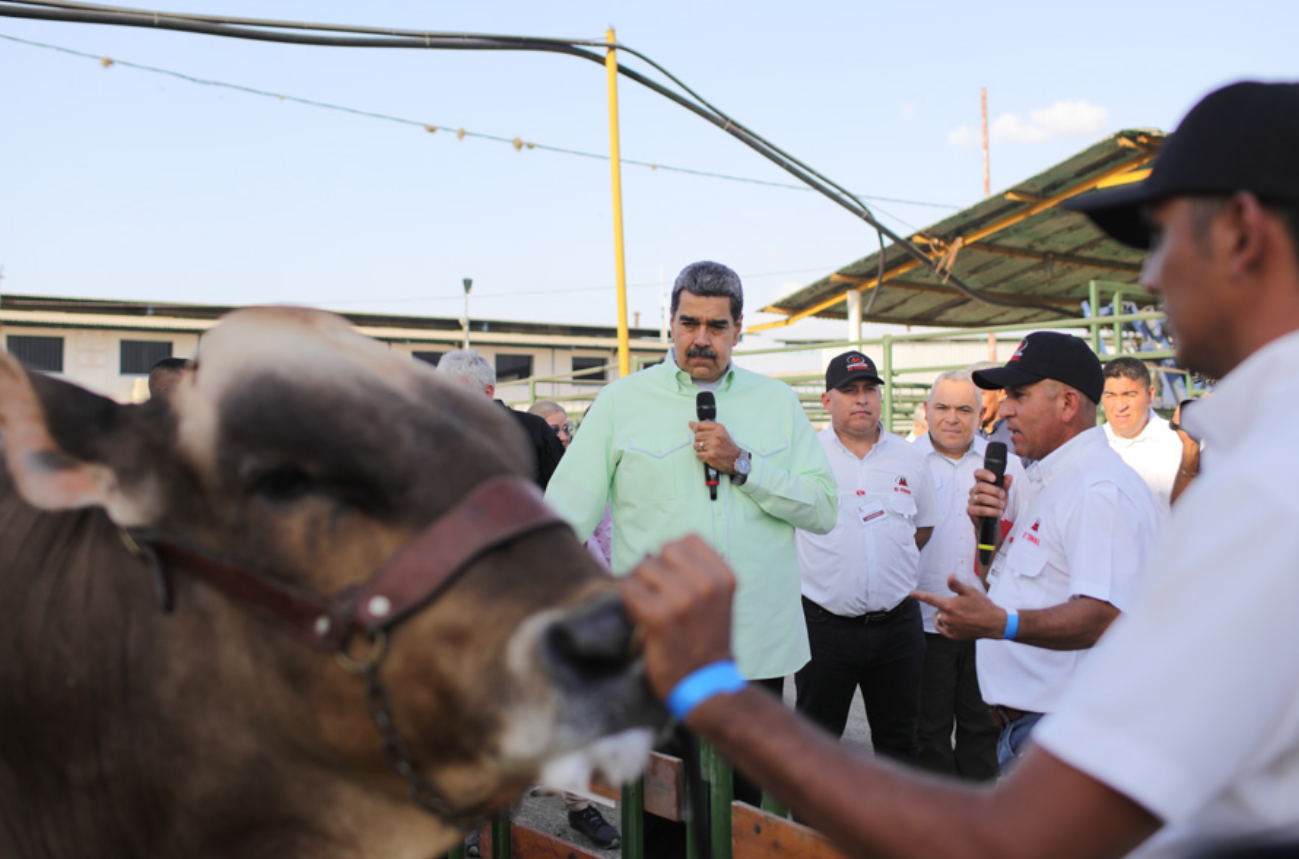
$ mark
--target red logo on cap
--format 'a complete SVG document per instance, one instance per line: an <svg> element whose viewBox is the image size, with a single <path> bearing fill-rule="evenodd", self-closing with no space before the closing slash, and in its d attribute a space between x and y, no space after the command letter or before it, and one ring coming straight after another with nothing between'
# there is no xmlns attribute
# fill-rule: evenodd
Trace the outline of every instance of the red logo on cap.
<svg viewBox="0 0 1299 859"><path fill-rule="evenodd" d="M870 369L869 361L863 356L857 355L853 355L848 358L846 364L846 369L850 371L856 369Z"/></svg>
<svg viewBox="0 0 1299 859"><path fill-rule="evenodd" d="M1027 339L1021 341L1017 348L1010 359L1010 362L1016 362L1020 360L1027 343Z"/></svg>

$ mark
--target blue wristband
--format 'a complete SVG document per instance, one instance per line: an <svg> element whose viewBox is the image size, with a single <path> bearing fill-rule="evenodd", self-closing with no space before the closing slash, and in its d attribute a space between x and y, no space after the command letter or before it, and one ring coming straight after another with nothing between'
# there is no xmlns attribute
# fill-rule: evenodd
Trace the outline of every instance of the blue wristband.
<svg viewBox="0 0 1299 859"><path fill-rule="evenodd" d="M1019 615L1017 611L1012 610L1008 610L1006 624L1002 637L1003 640L1015 640L1018 631L1019 621Z"/></svg>
<svg viewBox="0 0 1299 859"><path fill-rule="evenodd" d="M683 678L667 696L666 704L673 717L683 723L694 709L708 699L719 694L733 693L741 690L747 685L745 680L732 660L722 660L698 669Z"/></svg>

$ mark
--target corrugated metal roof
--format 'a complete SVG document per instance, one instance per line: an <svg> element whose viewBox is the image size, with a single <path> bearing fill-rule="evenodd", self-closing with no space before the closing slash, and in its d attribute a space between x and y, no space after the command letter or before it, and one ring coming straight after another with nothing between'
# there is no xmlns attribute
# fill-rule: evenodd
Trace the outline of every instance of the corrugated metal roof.
<svg viewBox="0 0 1299 859"><path fill-rule="evenodd" d="M786 315L787 319L755 326L751 330L779 327L807 317L847 319L847 292L862 290L865 321L948 327L970 327L1040 321L1079 316L1091 279L1133 284L1138 278L1143 254L1111 240L1080 215L1059 208L1059 202L1088 190L1140 179L1166 136L1157 130L1127 130L1115 134L1038 175L924 229L910 237L945 272L950 272L979 294L1000 304L970 298L941 273L918 262L902 248L892 244L763 308L764 312ZM867 313L879 275L882 254L883 285Z"/></svg>

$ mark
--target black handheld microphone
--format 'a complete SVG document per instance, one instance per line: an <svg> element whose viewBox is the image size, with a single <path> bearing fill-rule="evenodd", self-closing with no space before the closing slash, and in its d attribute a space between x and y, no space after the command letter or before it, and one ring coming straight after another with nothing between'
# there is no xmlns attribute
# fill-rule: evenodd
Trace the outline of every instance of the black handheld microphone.
<svg viewBox="0 0 1299 859"><path fill-rule="evenodd" d="M717 411L715 396L711 391L701 391L697 394L696 403L697 421L716 421ZM705 462L704 467L706 485L709 486L710 500L717 500L717 487L719 483L719 472Z"/></svg>
<svg viewBox="0 0 1299 859"><path fill-rule="evenodd" d="M978 558L980 566L986 566L991 562L996 546L997 533L1000 525L998 518L992 517L981 517L979 525L978 540ZM994 486L1004 487L1004 477L1007 464L1007 445L1002 442L990 442L987 446L984 464L984 468L995 474Z"/></svg>

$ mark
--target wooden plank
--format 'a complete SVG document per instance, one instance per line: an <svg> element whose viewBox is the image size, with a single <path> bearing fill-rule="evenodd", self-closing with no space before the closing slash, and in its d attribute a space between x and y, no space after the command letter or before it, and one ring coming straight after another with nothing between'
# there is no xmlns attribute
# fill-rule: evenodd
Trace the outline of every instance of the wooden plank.
<svg viewBox="0 0 1299 859"><path fill-rule="evenodd" d="M646 812L679 823L685 819L685 771L682 759L652 751L645 773L644 807ZM592 782L592 792L616 800L621 799L621 790L601 781Z"/></svg>
<svg viewBox="0 0 1299 859"><path fill-rule="evenodd" d="M603 854L593 852L583 847L516 821L511 822L511 859L604 859ZM480 838L480 852L483 857L491 857L491 825L483 825Z"/></svg>
<svg viewBox="0 0 1299 859"><path fill-rule="evenodd" d="M732 852L734 859L847 859L846 855L833 846L824 836L812 829L784 818L780 818L741 802L732 804Z"/></svg>

